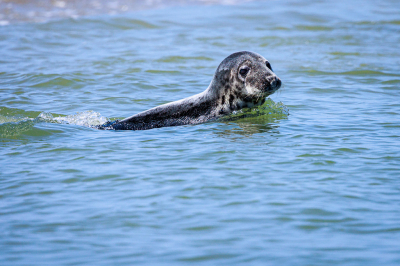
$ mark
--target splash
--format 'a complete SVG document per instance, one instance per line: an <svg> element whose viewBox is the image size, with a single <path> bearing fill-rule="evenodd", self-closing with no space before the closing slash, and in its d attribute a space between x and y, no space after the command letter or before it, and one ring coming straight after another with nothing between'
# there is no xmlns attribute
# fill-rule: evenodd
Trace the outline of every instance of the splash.
<svg viewBox="0 0 400 266"><path fill-rule="evenodd" d="M109 119L103 116L102 117L100 113L90 110L89 111L79 112L73 115L61 116L55 117L50 113L46 113L44 112L39 115L38 118L44 120L42 121L53 123L68 124L72 124L81 126L90 127L103 124L109 121Z"/></svg>
<svg viewBox="0 0 400 266"><path fill-rule="evenodd" d="M236 111L229 115L220 119L220 121L232 121L245 118L254 117L260 118L264 118L268 120L278 118L286 118L289 114L289 109L281 102L274 102L272 99L268 98L263 105L251 108L244 108L240 110Z"/></svg>

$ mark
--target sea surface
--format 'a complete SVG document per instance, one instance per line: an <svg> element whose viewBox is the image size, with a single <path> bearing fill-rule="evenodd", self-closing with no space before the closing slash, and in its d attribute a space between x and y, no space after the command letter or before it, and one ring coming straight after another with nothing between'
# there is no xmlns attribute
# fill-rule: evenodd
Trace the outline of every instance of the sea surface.
<svg viewBox="0 0 400 266"><path fill-rule="evenodd" d="M75 12L57 13L58 8L68 7L69 1L47 10L43 18L40 7L3 5L14 12L1 14L0 41L0 265L372 265L400 265L400 2L393 0L371 1L291 1L211 1L186 4L174 1L141 9L127 8L120 12L85 12L85 5ZM262 107L237 114L227 119L203 124L161 128L143 131L102 131L89 127L111 120L124 118L152 107L199 93L207 88L219 63L230 54L242 50L254 51L268 59L284 85Z"/></svg>

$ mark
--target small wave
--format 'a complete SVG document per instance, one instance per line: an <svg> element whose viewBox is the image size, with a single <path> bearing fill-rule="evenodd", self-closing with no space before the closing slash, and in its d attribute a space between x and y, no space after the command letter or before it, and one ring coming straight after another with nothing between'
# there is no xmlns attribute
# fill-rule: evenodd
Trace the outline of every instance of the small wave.
<svg viewBox="0 0 400 266"><path fill-rule="evenodd" d="M382 76L399 77L400 75L397 73L390 73L381 71L367 70L354 70L342 72L336 72L332 71L332 72L316 70L312 69L307 69L303 70L296 71L296 72L300 72L307 73L310 75L323 75L325 76L330 75L334 75L355 76Z"/></svg>
<svg viewBox="0 0 400 266"><path fill-rule="evenodd" d="M21 135L22 133L33 129L36 124L45 122L46 123L71 124L87 127L91 127L103 124L111 120L101 115L100 113L89 110L90 111L79 112L73 115L69 115L65 116L53 114L46 112L42 112L35 118L18 115L14 116L9 116L0 114L0 136L5 138L14 137ZM19 109L19 113L27 113L27 112L20 110Z"/></svg>
<svg viewBox="0 0 400 266"><path fill-rule="evenodd" d="M0 137L5 138L14 137L20 135L21 133L29 130L32 129L36 122L35 119L28 118L28 119L21 121L17 119L13 122L11 118L9 121L1 123L0 126Z"/></svg>

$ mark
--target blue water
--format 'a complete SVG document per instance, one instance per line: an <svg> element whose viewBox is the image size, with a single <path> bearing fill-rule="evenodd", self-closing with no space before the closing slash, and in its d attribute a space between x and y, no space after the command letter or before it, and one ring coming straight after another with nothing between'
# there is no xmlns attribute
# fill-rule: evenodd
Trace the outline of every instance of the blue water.
<svg viewBox="0 0 400 266"><path fill-rule="evenodd" d="M173 6L114 15L102 14L72 18L53 18L45 22L15 21L0 28L0 265L400 265L400 2L386 0L381 1L258 1L239 5ZM206 89L218 64L230 54L242 50L254 51L267 58L284 86L268 100L262 112L254 111L251 116L202 124L137 131L100 131L89 127L109 120L120 119L161 104L191 96Z"/></svg>

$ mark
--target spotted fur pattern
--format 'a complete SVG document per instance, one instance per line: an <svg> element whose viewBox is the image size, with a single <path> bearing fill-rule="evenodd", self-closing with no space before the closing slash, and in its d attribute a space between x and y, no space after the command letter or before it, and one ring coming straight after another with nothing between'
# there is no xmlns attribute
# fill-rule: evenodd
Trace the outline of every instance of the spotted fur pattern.
<svg viewBox="0 0 400 266"><path fill-rule="evenodd" d="M278 90L281 84L280 79L268 68L269 64L266 59L255 53L245 51L234 53L223 60L217 69L211 82L207 90L199 94L181 100L156 107L127 118L123 120L110 122L98 127L100 129L131 130L142 130L170 126L175 126L189 124L198 124L215 119L246 107L251 107L263 104L266 97ZM240 69L246 69L249 71L245 75L241 74Z"/></svg>

